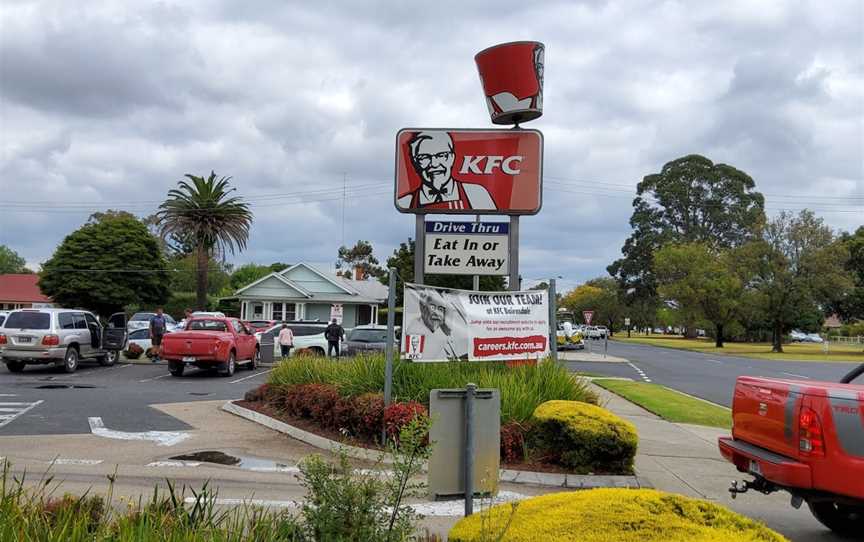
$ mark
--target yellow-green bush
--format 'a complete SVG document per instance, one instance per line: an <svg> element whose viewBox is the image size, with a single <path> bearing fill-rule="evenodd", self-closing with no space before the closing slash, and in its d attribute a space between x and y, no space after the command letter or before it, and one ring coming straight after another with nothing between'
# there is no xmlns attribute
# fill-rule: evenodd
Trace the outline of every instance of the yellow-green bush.
<svg viewBox="0 0 864 542"><path fill-rule="evenodd" d="M550 494L521 501L514 512L510 504L500 505L460 520L449 533L450 542L472 542L484 540L496 540L509 523L501 542L546 542L567 541L590 542L789 542L784 537L761 524L713 503L654 490L608 489L591 490Z"/></svg>
<svg viewBox="0 0 864 542"><path fill-rule="evenodd" d="M560 464L578 473L613 473L624 474L632 472L634 458L638 442L637 430L631 423L598 406L576 401L553 400L543 403L536 408L533 414L534 430L531 437L532 448L546 461Z"/></svg>

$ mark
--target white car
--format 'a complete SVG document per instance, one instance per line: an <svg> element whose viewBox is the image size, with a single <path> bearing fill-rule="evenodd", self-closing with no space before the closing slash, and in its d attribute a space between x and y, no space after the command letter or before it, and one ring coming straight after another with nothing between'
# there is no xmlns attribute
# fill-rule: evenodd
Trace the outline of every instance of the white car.
<svg viewBox="0 0 864 542"><path fill-rule="evenodd" d="M127 328L130 333L135 330L140 329L149 329L150 321L157 314L154 312L139 312L134 314L130 320L128 321ZM163 314L166 321L166 332L171 332L179 330L180 328L179 324L168 314Z"/></svg>
<svg viewBox="0 0 864 542"><path fill-rule="evenodd" d="M294 356L299 349L308 349L319 355L326 355L328 350L328 342L324 336L324 332L328 324L325 322L286 322L286 325L294 332L294 345L291 351L291 356ZM283 323L279 323L259 332L255 333L256 338L260 344L262 336L265 334L272 335L274 344L274 359L281 359L281 349L278 343L278 334Z"/></svg>
<svg viewBox="0 0 864 542"><path fill-rule="evenodd" d="M128 345L134 344L138 345L145 353L152 345L149 333L149 329L136 329L138 330L131 331L128 336Z"/></svg>
<svg viewBox="0 0 864 542"><path fill-rule="evenodd" d="M789 335L792 342L807 342L808 338L808 335L798 330L792 330Z"/></svg>
<svg viewBox="0 0 864 542"><path fill-rule="evenodd" d="M811 333L806 335L806 339L804 340L805 342L818 343L822 343L825 341L824 340L819 334L815 333Z"/></svg>

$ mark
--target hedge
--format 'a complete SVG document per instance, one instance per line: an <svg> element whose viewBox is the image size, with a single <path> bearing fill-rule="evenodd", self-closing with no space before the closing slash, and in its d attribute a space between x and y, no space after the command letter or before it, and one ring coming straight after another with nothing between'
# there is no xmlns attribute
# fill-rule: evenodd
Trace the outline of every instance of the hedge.
<svg viewBox="0 0 864 542"><path fill-rule="evenodd" d="M757 522L710 502L648 489L596 489L590 490L550 494L521 501L514 510L511 504L500 505L462 519L453 528L448 534L450 542L478 542L484 540L500 540L504 542L549 542L564 541L595 542L723 542L731 541L756 542L789 542L786 538Z"/></svg>
<svg viewBox="0 0 864 542"><path fill-rule="evenodd" d="M576 401L552 400L539 405L534 412L534 425L531 437L534 450L544 456L543 461L557 463L577 473L631 473L638 442L637 430L631 423L598 406Z"/></svg>

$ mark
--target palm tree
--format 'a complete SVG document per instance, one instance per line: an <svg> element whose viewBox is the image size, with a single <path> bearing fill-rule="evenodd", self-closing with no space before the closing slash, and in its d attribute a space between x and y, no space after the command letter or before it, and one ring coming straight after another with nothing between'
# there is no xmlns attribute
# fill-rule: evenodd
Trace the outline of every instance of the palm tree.
<svg viewBox="0 0 864 542"><path fill-rule="evenodd" d="M176 188L169 191L167 199L161 204L157 213L162 238L167 238L174 234L193 239L197 260L196 300L199 310L206 310L209 260L214 253L223 254L245 249L253 217L248 205L239 196L228 197L236 189L229 186L230 177L217 178L213 171L207 179L189 174L184 175L188 180L181 180Z"/></svg>

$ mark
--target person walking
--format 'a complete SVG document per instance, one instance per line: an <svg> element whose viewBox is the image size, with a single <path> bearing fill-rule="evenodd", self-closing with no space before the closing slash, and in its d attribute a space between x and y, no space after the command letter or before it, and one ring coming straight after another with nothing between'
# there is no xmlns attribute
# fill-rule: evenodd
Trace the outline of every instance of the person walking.
<svg viewBox="0 0 864 542"><path fill-rule="evenodd" d="M345 332L341 325L338 324L335 317L325 330L325 337L328 342L328 356L333 357L333 352L335 349L335 357L340 357L340 341L344 339Z"/></svg>
<svg viewBox="0 0 864 542"><path fill-rule="evenodd" d="M156 309L156 314L151 318L149 328L149 333L152 345L155 349L155 355L151 362L155 363L161 360L161 350L162 340L167 328L167 322L163 313L163 309L160 307Z"/></svg>
<svg viewBox="0 0 864 542"><path fill-rule="evenodd" d="M282 324L281 329L278 335L278 340L281 350L281 354L282 358L286 358L290 356L290 352L293 346L294 338L293 332L286 324Z"/></svg>

